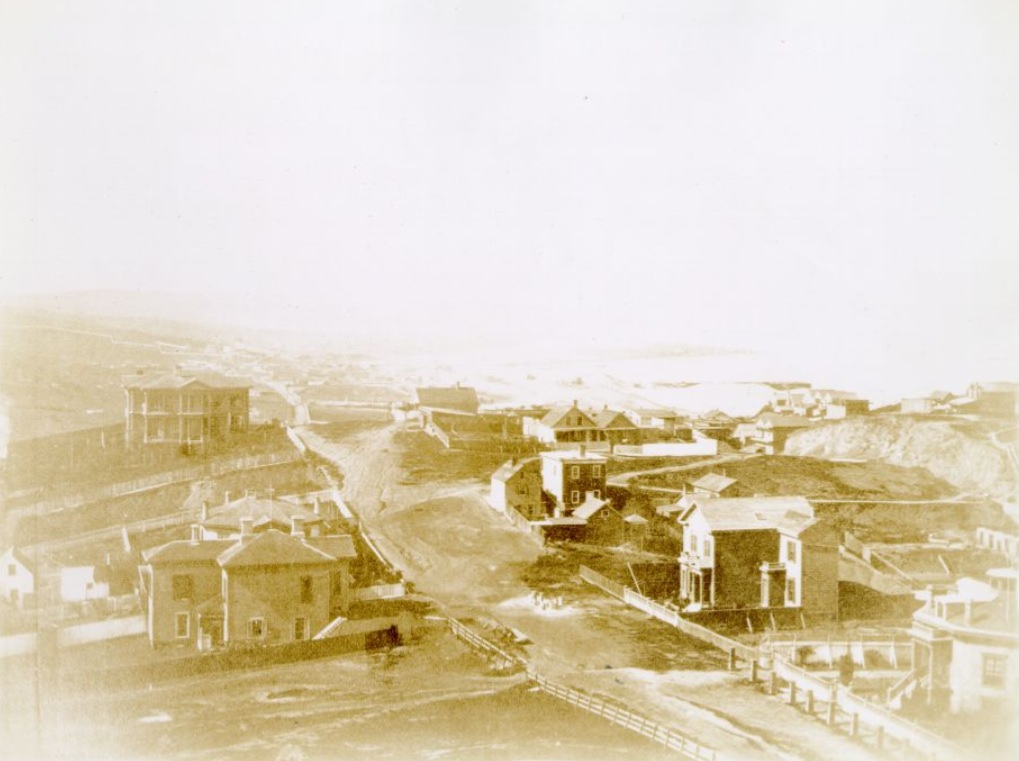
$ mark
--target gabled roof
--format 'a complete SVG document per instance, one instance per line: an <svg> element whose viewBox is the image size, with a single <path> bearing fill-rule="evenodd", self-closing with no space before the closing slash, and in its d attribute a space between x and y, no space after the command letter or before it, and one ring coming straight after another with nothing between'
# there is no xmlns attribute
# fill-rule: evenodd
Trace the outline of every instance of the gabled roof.
<svg viewBox="0 0 1019 761"><path fill-rule="evenodd" d="M304 540L306 544L337 559L352 559L358 556L351 536L347 535L332 535L308 538Z"/></svg>
<svg viewBox="0 0 1019 761"><path fill-rule="evenodd" d="M331 555L310 546L300 538L272 529L263 533L255 535L245 541L235 541L231 547L220 554L216 561L224 568L235 568L257 566L305 565L328 564L337 560Z"/></svg>
<svg viewBox="0 0 1019 761"><path fill-rule="evenodd" d="M185 540L175 540L142 553L143 562L153 565L193 563L214 563L218 556L227 549L236 544L236 540L225 539L223 540L205 540L196 543Z"/></svg>
<svg viewBox="0 0 1019 761"><path fill-rule="evenodd" d="M508 461L493 473L492 480L503 482L507 482L515 475L529 466L538 471L540 470L539 460L536 458L519 459L515 462L512 460Z"/></svg>
<svg viewBox="0 0 1019 761"><path fill-rule="evenodd" d="M635 429L636 427L630 419L626 417L624 413L619 411L605 409L593 415L594 422L598 427L603 429L612 428L618 428Z"/></svg>
<svg viewBox="0 0 1019 761"><path fill-rule="evenodd" d="M690 483L694 488L701 489L715 493L720 493L730 486L738 482L736 479L730 478L721 474L709 473Z"/></svg>
<svg viewBox="0 0 1019 761"><path fill-rule="evenodd" d="M311 510L287 501L260 498L252 496L247 496L215 508L211 508L207 519L201 523L204 527L215 528L240 529L241 518L251 518L253 527L260 527L267 524L281 526L285 528L290 527L293 516L303 519L305 525L321 524L324 520Z"/></svg>
<svg viewBox="0 0 1019 761"><path fill-rule="evenodd" d="M591 416L581 410L575 405L571 406L560 406L552 408L541 420L540 423L545 426L551 428L576 428L577 426L571 423L563 423L564 419L571 414L578 414L582 416L581 427L592 428L598 426Z"/></svg>
<svg viewBox="0 0 1019 761"><path fill-rule="evenodd" d="M626 516L623 520L627 523L633 525L644 525L648 524L648 520L642 516L638 514L634 513Z"/></svg>
<svg viewBox="0 0 1019 761"><path fill-rule="evenodd" d="M707 411L700 415L699 419L703 421L708 421L723 424L735 422L735 419L720 409L715 408Z"/></svg>
<svg viewBox="0 0 1019 761"><path fill-rule="evenodd" d="M451 386L453 387L422 387L416 388L419 406L437 409L456 410L473 414L477 413L479 406L479 400L475 389L471 387Z"/></svg>
<svg viewBox="0 0 1019 761"><path fill-rule="evenodd" d="M725 498L692 498L691 506L679 520L685 524L696 510L700 512L711 531L777 530L780 524L791 525L800 520L810 520L814 514L812 507L806 498L798 496L781 496L777 497Z"/></svg>
<svg viewBox="0 0 1019 761"><path fill-rule="evenodd" d="M757 422L771 428L797 428L808 427L812 424L807 418L796 415L786 415L775 413L764 413L758 417Z"/></svg>
<svg viewBox="0 0 1019 761"><path fill-rule="evenodd" d="M587 520L602 509L609 505L609 501L588 495L584 502L572 512L572 516L576 518Z"/></svg>
<svg viewBox="0 0 1019 761"><path fill-rule="evenodd" d="M32 558L31 558L18 548L11 546L4 554L4 556L8 554L27 570L34 575L36 572L36 561Z"/></svg>
<svg viewBox="0 0 1019 761"><path fill-rule="evenodd" d="M240 381L213 374L190 374L166 373L161 375L147 376L141 376L125 379L124 384L126 388L150 390L177 390L185 388L201 388L236 389L249 387Z"/></svg>

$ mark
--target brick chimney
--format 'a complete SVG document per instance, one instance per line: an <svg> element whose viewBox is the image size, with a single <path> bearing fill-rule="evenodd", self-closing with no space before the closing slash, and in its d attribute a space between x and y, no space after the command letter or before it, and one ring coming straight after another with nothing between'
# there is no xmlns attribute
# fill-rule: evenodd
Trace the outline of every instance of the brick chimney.
<svg viewBox="0 0 1019 761"><path fill-rule="evenodd" d="M313 510L314 514L321 517L321 503L320 498L316 496L314 499L314 503Z"/></svg>
<svg viewBox="0 0 1019 761"><path fill-rule="evenodd" d="M201 543L201 527L195 523L190 526L190 545L196 545Z"/></svg>
<svg viewBox="0 0 1019 761"><path fill-rule="evenodd" d="M582 458L586 457L586 451L587 449L586 444L581 444L580 447L580 457Z"/></svg>
<svg viewBox="0 0 1019 761"><path fill-rule="evenodd" d="M240 531L241 541L248 541L253 535L253 518L248 516L240 518Z"/></svg>

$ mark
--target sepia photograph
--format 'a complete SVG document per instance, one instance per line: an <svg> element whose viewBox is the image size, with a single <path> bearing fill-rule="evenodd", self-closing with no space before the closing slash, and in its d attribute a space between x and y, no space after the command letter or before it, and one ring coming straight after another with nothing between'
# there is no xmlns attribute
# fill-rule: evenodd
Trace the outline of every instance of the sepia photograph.
<svg viewBox="0 0 1019 761"><path fill-rule="evenodd" d="M994 0L0 0L0 761L1012 761L1019 746L1019 4Z"/></svg>

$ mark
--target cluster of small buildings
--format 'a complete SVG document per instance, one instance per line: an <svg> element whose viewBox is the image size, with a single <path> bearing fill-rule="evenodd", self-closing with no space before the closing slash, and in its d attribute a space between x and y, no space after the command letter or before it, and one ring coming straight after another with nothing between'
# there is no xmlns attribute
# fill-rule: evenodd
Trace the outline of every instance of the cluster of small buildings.
<svg viewBox="0 0 1019 761"><path fill-rule="evenodd" d="M925 415L936 414L957 414L1012 419L1016 417L1017 394L1019 394L1019 384L1008 382L977 382L970 385L964 394L958 395L942 390L936 390L925 396L905 398L900 402L900 411L905 414Z"/></svg>

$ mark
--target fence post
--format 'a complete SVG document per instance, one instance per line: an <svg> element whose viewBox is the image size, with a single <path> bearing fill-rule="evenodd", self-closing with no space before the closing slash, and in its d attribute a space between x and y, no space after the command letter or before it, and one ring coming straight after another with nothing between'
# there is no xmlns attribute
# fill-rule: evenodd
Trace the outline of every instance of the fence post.
<svg viewBox="0 0 1019 761"><path fill-rule="evenodd" d="M776 695L778 690L778 677L777 673L773 670L770 675L769 688L769 695Z"/></svg>
<svg viewBox="0 0 1019 761"><path fill-rule="evenodd" d="M728 670L732 671L736 670L737 659L736 654L736 648L730 648L728 655Z"/></svg>
<svg viewBox="0 0 1019 761"><path fill-rule="evenodd" d="M790 680L789 685L789 704L795 706L796 702L796 692L797 686L795 681Z"/></svg>
<svg viewBox="0 0 1019 761"><path fill-rule="evenodd" d="M850 737L857 737L859 733L859 714L855 712L851 715Z"/></svg>
<svg viewBox="0 0 1019 761"><path fill-rule="evenodd" d="M875 735L875 743L878 750L883 749L884 739L884 726L879 724L876 728Z"/></svg>
<svg viewBox="0 0 1019 761"><path fill-rule="evenodd" d="M814 693L812 690L808 690L806 696L806 711L808 714L813 715L815 711L815 702Z"/></svg>
<svg viewBox="0 0 1019 761"><path fill-rule="evenodd" d="M755 659L751 661L750 674L750 680L751 684L757 683L758 675L758 661Z"/></svg>

